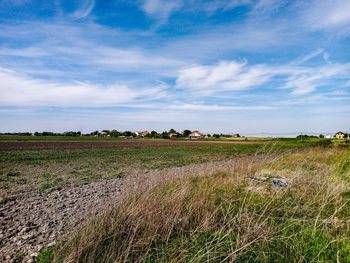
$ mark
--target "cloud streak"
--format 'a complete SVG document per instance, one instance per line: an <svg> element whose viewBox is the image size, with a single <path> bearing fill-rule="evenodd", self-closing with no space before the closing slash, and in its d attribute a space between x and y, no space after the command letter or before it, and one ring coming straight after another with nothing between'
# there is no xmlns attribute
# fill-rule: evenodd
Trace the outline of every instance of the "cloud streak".
<svg viewBox="0 0 350 263"><path fill-rule="evenodd" d="M212 94L229 91L239 91L259 88L261 85L271 83L275 78L279 77L280 87L284 89L292 90L291 95L303 95L313 92L319 87L323 87L336 79L340 80L347 83L350 76L350 63L340 64L329 64L325 66L313 67L300 66L300 64L322 53L318 51L296 61L298 63L288 63L284 65L255 65L249 66L247 61L241 63L234 61L222 61L214 65L199 65L187 68L180 71L179 76L176 81L176 87L180 89L185 89L202 96L208 96Z"/></svg>
<svg viewBox="0 0 350 263"><path fill-rule="evenodd" d="M76 9L72 15L73 18L75 19L79 19L87 17L92 11L95 5L95 0L87 0L83 1L81 5L80 5L78 9Z"/></svg>
<svg viewBox="0 0 350 263"><path fill-rule="evenodd" d="M157 87L138 89L139 90L131 89L125 85L115 84L107 86L103 86L94 84L77 82L77 83L66 84L47 81L40 79L35 79L20 75L10 70L0 68L0 77L2 81L0 88L1 97L0 102L0 106L48 106L71 107L100 107L117 106L121 104L133 102L139 100L144 101L158 99L164 95L162 86Z"/></svg>

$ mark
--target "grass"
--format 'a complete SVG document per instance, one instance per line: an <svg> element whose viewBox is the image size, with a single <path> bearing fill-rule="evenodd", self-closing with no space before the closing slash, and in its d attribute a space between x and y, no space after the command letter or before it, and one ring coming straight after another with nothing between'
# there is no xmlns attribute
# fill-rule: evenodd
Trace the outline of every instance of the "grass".
<svg viewBox="0 0 350 263"><path fill-rule="evenodd" d="M95 149L61 150L19 151L0 151L0 196L5 196L31 190L43 190L54 187L64 187L70 185L77 185L106 179L110 179L137 172L198 163L228 159L246 155L263 154L270 152L278 152L292 149L296 149L315 145L315 141L309 142L306 141L302 142L295 140L284 140L264 143L210 145L198 146L166 147ZM12 172L19 172L20 176L13 177L6 175ZM46 177L54 174L57 181L54 181Z"/></svg>
<svg viewBox="0 0 350 263"><path fill-rule="evenodd" d="M290 154L270 160L258 160L250 162L243 158L232 170L225 170L203 176L189 176L166 182L136 196L131 196L103 215L92 218L67 240L43 251L40 256L48 260L39 262L264 262L350 262L350 210L349 187L350 183L349 158L350 149L343 147L319 147L302 152ZM247 180L246 176L259 176L267 174L271 177L280 177L288 180L288 187L274 187L270 182L259 182Z"/></svg>

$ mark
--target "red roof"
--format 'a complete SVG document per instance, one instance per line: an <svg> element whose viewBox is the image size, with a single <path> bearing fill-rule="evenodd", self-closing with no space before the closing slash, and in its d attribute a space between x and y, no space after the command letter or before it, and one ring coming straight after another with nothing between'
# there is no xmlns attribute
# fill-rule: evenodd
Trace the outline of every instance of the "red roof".
<svg viewBox="0 0 350 263"><path fill-rule="evenodd" d="M192 137L197 136L204 136L204 134L198 131L194 131L188 136Z"/></svg>

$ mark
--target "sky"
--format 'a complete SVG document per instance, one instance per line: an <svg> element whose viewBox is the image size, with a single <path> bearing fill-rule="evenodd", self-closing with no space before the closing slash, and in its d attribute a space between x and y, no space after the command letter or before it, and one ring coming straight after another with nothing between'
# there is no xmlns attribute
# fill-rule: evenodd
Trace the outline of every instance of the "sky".
<svg viewBox="0 0 350 263"><path fill-rule="evenodd" d="M49 131L61 132L71 130L86 132L105 129L130 130L155 130L160 132L173 128L179 131L186 129L197 130L207 133L271 134L285 136L303 133L334 133L338 131L350 132L350 0L312 0L308 1L266 0L109 0L54 0L50 1L32 0L0 0L0 132Z"/></svg>

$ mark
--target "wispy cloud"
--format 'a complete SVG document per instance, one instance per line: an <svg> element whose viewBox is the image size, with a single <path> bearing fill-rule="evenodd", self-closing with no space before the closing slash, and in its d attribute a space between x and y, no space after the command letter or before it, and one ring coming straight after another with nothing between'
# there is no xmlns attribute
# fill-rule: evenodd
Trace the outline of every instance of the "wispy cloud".
<svg viewBox="0 0 350 263"><path fill-rule="evenodd" d="M305 56L298 58L290 63L293 65L299 65L304 63L315 57L316 57L321 54L324 54L324 50L322 48L318 48L317 50L310 53Z"/></svg>
<svg viewBox="0 0 350 263"><path fill-rule="evenodd" d="M205 96L221 92L230 91L236 91L257 88L272 81L278 76L280 83L284 83L280 87L292 90L291 95L302 95L313 92L319 87L327 86L330 80L339 79L345 81L349 80L350 68L350 63L329 65L314 67L300 66L299 64L321 53L317 51L316 53L307 56L301 59L296 63L288 63L284 65L255 65L249 66L247 61L241 63L234 61L222 61L217 64L208 66L199 65L187 68L180 71L179 76L176 81L176 87L182 89L186 89L198 95Z"/></svg>
<svg viewBox="0 0 350 263"><path fill-rule="evenodd" d="M207 111L251 111L270 110L275 108L271 106L232 106L212 105L208 105L188 104L185 104L181 105L171 105L166 107L166 109L175 110L186 110Z"/></svg>
<svg viewBox="0 0 350 263"><path fill-rule="evenodd" d="M333 30L338 28L345 34L349 35L350 17L350 2L345 0L314 0L312 1L307 1L302 4L297 6L304 9L302 12L306 26L310 28L315 30L320 29Z"/></svg>
<svg viewBox="0 0 350 263"><path fill-rule="evenodd" d="M143 2L142 9L150 16L163 21L164 22L168 19L169 15L175 10L179 9L182 6L183 2L182 0L144 0Z"/></svg>
<svg viewBox="0 0 350 263"><path fill-rule="evenodd" d="M91 12L93 9L95 5L95 0L85 0L83 1L82 1L81 5L76 9L72 15L73 18L75 19L79 19L87 17Z"/></svg>
<svg viewBox="0 0 350 263"><path fill-rule="evenodd" d="M104 86L88 83L77 82L68 84L52 82L40 79L34 79L27 76L20 75L10 70L6 69L0 68L0 75L1 81L0 92L2 95L0 99L0 105L5 106L50 106L73 107L97 107L116 106L125 103L135 102L136 100L143 101L158 99L165 95L163 86L147 88L132 89L125 85L119 84Z"/></svg>
<svg viewBox="0 0 350 263"><path fill-rule="evenodd" d="M246 62L240 63L233 61L222 61L217 64L210 66L196 66L184 69L180 71L180 74L176 81L176 85L178 88L189 89L195 92L200 92L206 95L209 95L213 93L231 90L241 90L260 85L267 81L269 78L269 73L262 66L246 67Z"/></svg>

